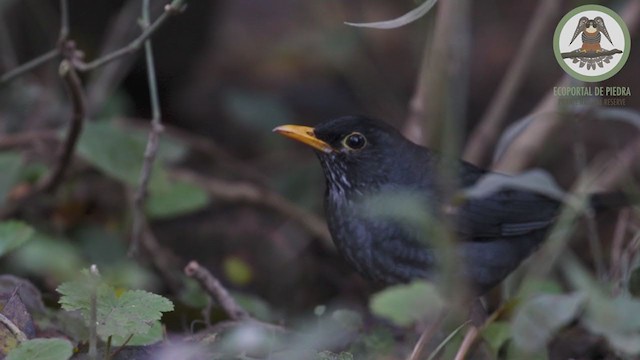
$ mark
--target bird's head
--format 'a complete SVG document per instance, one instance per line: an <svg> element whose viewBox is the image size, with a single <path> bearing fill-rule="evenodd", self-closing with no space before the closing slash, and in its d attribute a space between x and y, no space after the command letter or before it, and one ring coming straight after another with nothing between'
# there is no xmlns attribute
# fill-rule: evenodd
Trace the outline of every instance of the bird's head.
<svg viewBox="0 0 640 360"><path fill-rule="evenodd" d="M321 162L330 191L346 192L355 190L361 193L367 190L371 190L392 182L397 183L399 179L407 179L412 177L401 172L411 170L406 168L408 164L416 164L409 158L415 155L417 146L406 139L394 128L383 122L359 116L346 116L324 122L314 127L291 125L285 125L274 128L275 132L301 142L313 148L316 152Z"/></svg>

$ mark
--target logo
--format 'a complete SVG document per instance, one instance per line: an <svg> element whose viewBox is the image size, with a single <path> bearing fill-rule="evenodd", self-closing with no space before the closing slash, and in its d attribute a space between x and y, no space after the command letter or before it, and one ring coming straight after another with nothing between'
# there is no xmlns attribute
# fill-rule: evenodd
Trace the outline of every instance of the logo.
<svg viewBox="0 0 640 360"><path fill-rule="evenodd" d="M629 32L624 22L615 12L603 6L595 5L585 5L576 8L564 16L559 23L554 34L554 53L559 64L569 75L579 80L587 82L596 82L605 80L615 75L625 64L629 55L631 45Z"/></svg>

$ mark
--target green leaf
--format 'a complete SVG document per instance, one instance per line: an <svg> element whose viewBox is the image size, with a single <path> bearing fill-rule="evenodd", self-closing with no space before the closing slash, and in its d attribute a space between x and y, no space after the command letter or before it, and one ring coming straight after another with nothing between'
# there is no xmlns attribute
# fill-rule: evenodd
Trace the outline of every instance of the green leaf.
<svg viewBox="0 0 640 360"><path fill-rule="evenodd" d="M619 297L611 299L603 294L594 293L590 298L585 314L582 320L583 324L593 333L605 336L611 345L617 349L627 354L632 355L640 354L640 301L626 297Z"/></svg>
<svg viewBox="0 0 640 360"><path fill-rule="evenodd" d="M250 265L247 262L240 258L235 256L229 256L224 259L223 263L223 267L225 275L230 282L236 285L246 285L252 280L253 276L253 272Z"/></svg>
<svg viewBox="0 0 640 360"><path fill-rule="evenodd" d="M0 222L0 257L13 250L19 247L30 239L34 233L34 229L25 223L20 221L10 220L8 221Z"/></svg>
<svg viewBox="0 0 640 360"><path fill-rule="evenodd" d="M182 215L191 212L201 209L208 204L209 200L207 192L200 188L192 184L181 181L176 181L172 183L169 183L161 188L157 187L152 190L146 204L146 210L150 217L155 218L163 218Z"/></svg>
<svg viewBox="0 0 640 360"><path fill-rule="evenodd" d="M428 13L438 0L427 0L416 8L405 14L395 19L385 21L365 23L358 23L346 22L344 23L351 26L360 27L382 29L390 29L400 27L415 21L423 16Z"/></svg>
<svg viewBox="0 0 640 360"><path fill-rule="evenodd" d="M494 355L497 355L503 346L511 337L511 333L512 331L510 323L500 321L491 323L482 330L482 336L489 346L489 347L493 352Z"/></svg>
<svg viewBox="0 0 640 360"><path fill-rule="evenodd" d="M105 339L111 336L118 336L124 338L132 334L147 334L151 328L161 317L162 313L173 310L172 302L161 296L141 290L133 290L125 291L121 296L117 297L114 288L103 283L97 284L95 279L86 273L83 279L67 282L60 285L56 290L61 294L60 303L63 309L70 311L79 310L87 324L90 318L90 297L93 287L96 287L98 335Z"/></svg>
<svg viewBox="0 0 640 360"><path fill-rule="evenodd" d="M36 232L32 240L25 245L15 251L8 257L11 268L20 269L35 275L47 274L57 281L63 281L72 278L76 274L78 269L86 266L79 253L79 249L64 239L51 238L41 233Z"/></svg>
<svg viewBox="0 0 640 360"><path fill-rule="evenodd" d="M144 158L144 154L147 142L147 134L141 131L121 129L108 121L101 121L88 123L78 144L78 151L81 156L107 175L134 187L138 185ZM188 183L178 181L174 182L170 180L166 171L161 164L167 161L175 161L183 155L185 148L175 143L163 138L160 143L157 158L152 169L149 187L149 196L146 208L151 217L166 217L184 214L201 208L208 203L208 195L204 190Z"/></svg>
<svg viewBox="0 0 640 360"><path fill-rule="evenodd" d="M392 286L373 295L370 301L369 307L374 314L388 319L397 325L402 326L406 326L411 324L426 317L435 315L444 307L444 301L433 284L422 281L416 281L409 284Z"/></svg>
<svg viewBox="0 0 640 360"><path fill-rule="evenodd" d="M162 340L164 335L162 325L160 321L154 321L150 329L145 333L137 334L133 335L129 341L127 342L127 346L145 346L153 344L158 342ZM124 337L120 336L114 336L112 339L112 346L122 346L129 336Z"/></svg>
<svg viewBox="0 0 640 360"><path fill-rule="evenodd" d="M69 341L57 338L52 338L48 339L33 339L22 343L8 354L5 360L31 360L35 359L42 360L67 360L71 358L73 351L73 346Z"/></svg>
<svg viewBox="0 0 640 360"><path fill-rule="evenodd" d="M351 353L347 352L342 352L338 354L334 353L330 351L322 351L317 354L317 360L352 360L355 358L354 357Z"/></svg>
<svg viewBox="0 0 640 360"><path fill-rule="evenodd" d="M7 195L17 181L20 174L20 170L23 162L22 154L15 152L6 152L4 153L0 153L0 205L4 203Z"/></svg>
<svg viewBox="0 0 640 360"><path fill-rule="evenodd" d="M520 307L512 323L512 334L516 345L526 351L531 352L542 349L555 332L575 318L587 299L584 293L580 292L561 295L553 295L545 294L537 296L525 303Z"/></svg>

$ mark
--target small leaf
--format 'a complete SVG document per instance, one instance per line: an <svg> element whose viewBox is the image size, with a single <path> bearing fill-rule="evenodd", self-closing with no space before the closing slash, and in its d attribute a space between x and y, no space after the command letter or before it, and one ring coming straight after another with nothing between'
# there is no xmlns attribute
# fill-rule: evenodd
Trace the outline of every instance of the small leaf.
<svg viewBox="0 0 640 360"><path fill-rule="evenodd" d="M247 262L240 258L235 256L231 256L224 259L223 264L223 268L226 276L228 280L234 284L239 285L245 285L251 282L253 276L251 267Z"/></svg>
<svg viewBox="0 0 640 360"><path fill-rule="evenodd" d="M537 296L522 305L519 309L512 323L512 335L517 346L527 351L532 352L543 348L555 332L575 318L587 298L582 291L570 294L562 295L552 295L546 294Z"/></svg>
<svg viewBox="0 0 640 360"><path fill-rule="evenodd" d="M10 220L8 221L0 222L0 257L28 241L34 233L34 229L25 223L20 221Z"/></svg>
<svg viewBox="0 0 640 360"><path fill-rule="evenodd" d="M69 341L57 338L52 338L48 339L35 339L24 342L8 354L5 360L31 360L35 359L42 360L67 360L71 358L73 351L73 346Z"/></svg>
<svg viewBox="0 0 640 360"><path fill-rule="evenodd" d="M384 290L373 295L370 301L369 307L374 314L388 319L397 325L402 326L406 326L411 324L426 317L435 315L444 307L444 301L433 284L422 281L416 281L409 284L389 287Z"/></svg>
<svg viewBox="0 0 640 360"><path fill-rule="evenodd" d="M345 22L345 24L350 26L370 28L383 29L390 29L400 27L410 23L420 18L429 12L438 0L427 0L416 8L405 14L397 18L392 20L376 22L364 23L359 23Z"/></svg>

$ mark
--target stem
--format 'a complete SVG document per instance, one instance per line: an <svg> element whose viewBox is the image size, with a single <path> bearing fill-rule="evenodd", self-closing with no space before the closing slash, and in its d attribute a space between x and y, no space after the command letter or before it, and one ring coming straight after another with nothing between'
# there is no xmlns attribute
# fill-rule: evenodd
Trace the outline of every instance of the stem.
<svg viewBox="0 0 640 360"><path fill-rule="evenodd" d="M152 112L151 127L144 155L144 161L141 171L139 184L134 198L133 211L133 221L132 238L128 254L132 255L136 253L139 245L143 230L145 221L144 214L144 206L147 195L147 189L150 181L154 163L157 155L160 134L163 130L156 78L153 54L152 45L150 40L146 40L144 46L149 90ZM142 10L142 21L145 28L149 27L149 0L144 0Z"/></svg>
<svg viewBox="0 0 640 360"><path fill-rule="evenodd" d="M0 83L6 82L31 70L44 64L56 58L60 53L59 49L56 48L51 50L46 53L35 58L29 61L6 73L0 77Z"/></svg>
<svg viewBox="0 0 640 360"><path fill-rule="evenodd" d="M167 5L163 14L162 14L150 25L145 27L144 32L126 46L88 63L83 63L75 64L80 71L88 71L102 66L125 55L132 53L138 50L146 40L150 38L164 23L170 16L180 13L184 8L184 0L174 0L172 3ZM143 6L143 8L148 8L148 6Z"/></svg>

